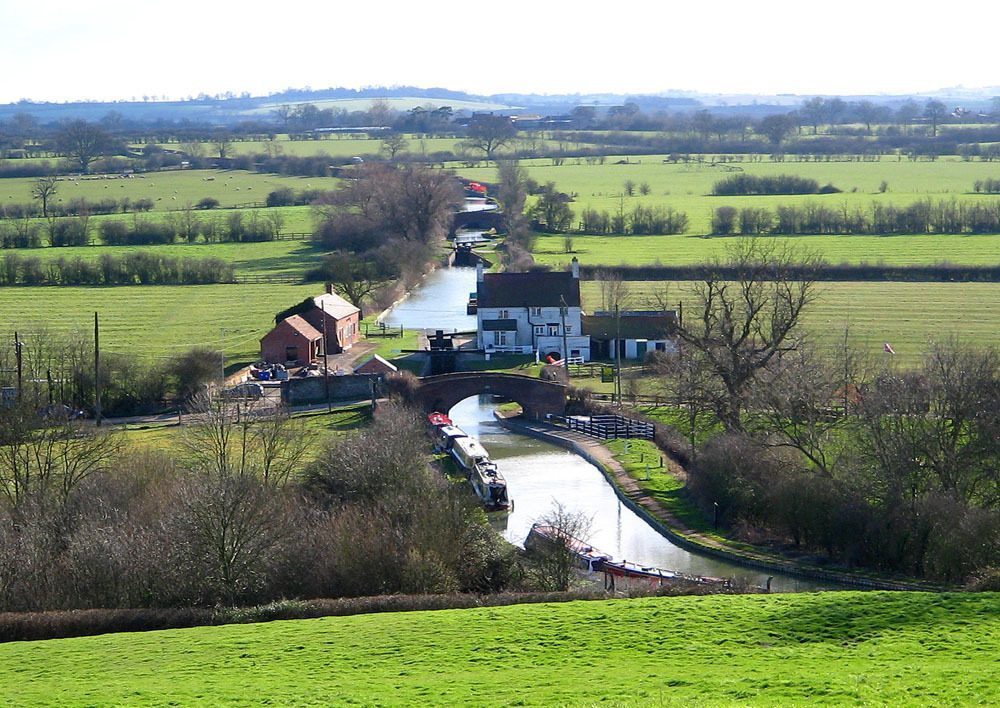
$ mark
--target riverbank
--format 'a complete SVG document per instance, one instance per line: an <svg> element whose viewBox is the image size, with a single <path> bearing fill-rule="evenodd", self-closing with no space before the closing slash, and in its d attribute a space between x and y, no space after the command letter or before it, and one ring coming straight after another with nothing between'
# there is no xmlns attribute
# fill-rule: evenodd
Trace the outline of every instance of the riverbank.
<svg viewBox="0 0 1000 708"><path fill-rule="evenodd" d="M661 534L685 550L705 555L759 570L784 574L814 580L870 589L937 591L947 589L939 584L907 579L889 579L849 570L841 571L802 563L756 547L750 548L743 544L737 546L726 539L691 528L642 489L638 481L631 477L609 449L598 441L585 435L542 422L496 413L495 417L500 425L509 430L553 443L578 454L599 469L614 489L620 500Z"/></svg>

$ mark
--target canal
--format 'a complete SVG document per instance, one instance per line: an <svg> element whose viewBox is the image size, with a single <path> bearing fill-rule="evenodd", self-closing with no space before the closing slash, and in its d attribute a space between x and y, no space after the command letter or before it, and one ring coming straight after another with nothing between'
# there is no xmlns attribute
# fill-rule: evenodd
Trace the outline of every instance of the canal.
<svg viewBox="0 0 1000 708"><path fill-rule="evenodd" d="M830 585L771 572L763 572L686 551L672 543L621 502L611 485L596 467L577 455L554 445L505 430L496 423L492 413L498 402L487 396L466 398L448 413L459 427L482 442L507 480L509 494L515 504L511 513L491 514L493 525L512 543L522 546L532 524L550 512L557 500L568 511L581 513L590 524L589 544L615 558L687 573L720 577L736 577L762 586L773 575L772 590L785 592L821 589ZM384 319L390 325L413 329L475 330L477 318L465 314L466 297L475 289L475 269L467 268L438 269L430 274L417 289L390 311Z"/></svg>

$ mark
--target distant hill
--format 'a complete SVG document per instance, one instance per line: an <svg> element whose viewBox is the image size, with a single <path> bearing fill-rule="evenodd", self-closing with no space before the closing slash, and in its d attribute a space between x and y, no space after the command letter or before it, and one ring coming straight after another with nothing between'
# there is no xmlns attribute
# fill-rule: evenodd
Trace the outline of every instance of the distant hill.
<svg viewBox="0 0 1000 708"><path fill-rule="evenodd" d="M30 114L43 124L72 119L98 120L115 111L125 121L168 124L187 121L223 125L249 120L271 120L271 111L282 105L314 104L321 108L342 108L348 111L365 110L375 99L387 99L392 108L401 111L424 105L451 106L456 113L495 111L514 114L525 112L548 114L567 113L577 106L592 106L600 110L630 102L646 112L684 112L705 109L720 113L742 113L757 115L791 110L816 94L804 95L785 94L778 96L743 94L711 94L688 91L669 91L653 94L531 94L509 93L484 96L446 89L405 86L364 88L291 89L265 96L231 95L172 101L127 101L58 103L23 101L0 105L0 122L20 113ZM921 103L931 98L971 110L989 110L993 96L1000 95L1000 87L977 89L956 87L915 95L840 96L845 100L864 100L895 107L910 99Z"/></svg>

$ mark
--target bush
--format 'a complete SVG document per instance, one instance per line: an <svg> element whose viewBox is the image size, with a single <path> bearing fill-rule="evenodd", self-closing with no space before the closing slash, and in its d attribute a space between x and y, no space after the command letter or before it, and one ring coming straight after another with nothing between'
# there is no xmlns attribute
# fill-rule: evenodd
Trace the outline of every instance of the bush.
<svg viewBox="0 0 1000 708"><path fill-rule="evenodd" d="M291 206L296 203L296 199L294 191L290 188L283 188L270 192L267 197L266 202L266 207L274 207Z"/></svg>
<svg viewBox="0 0 1000 708"><path fill-rule="evenodd" d="M77 246L84 246L89 245L89 238L87 224L86 220L78 218L56 220L52 225L50 232L50 245L54 247Z"/></svg>
<svg viewBox="0 0 1000 708"><path fill-rule="evenodd" d="M219 200L211 197L206 197L197 202L196 208L204 210L217 208L220 204Z"/></svg>

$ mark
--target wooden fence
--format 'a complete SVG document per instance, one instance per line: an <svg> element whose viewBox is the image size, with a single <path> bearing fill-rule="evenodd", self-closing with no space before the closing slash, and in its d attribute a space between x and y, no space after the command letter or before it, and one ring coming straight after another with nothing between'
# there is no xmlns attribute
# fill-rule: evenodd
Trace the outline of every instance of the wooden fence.
<svg viewBox="0 0 1000 708"><path fill-rule="evenodd" d="M655 428L653 424L617 415L596 415L588 418L582 417L567 417L562 420L569 430L576 431L603 440L624 438L628 439L635 438L651 440L655 439Z"/></svg>

